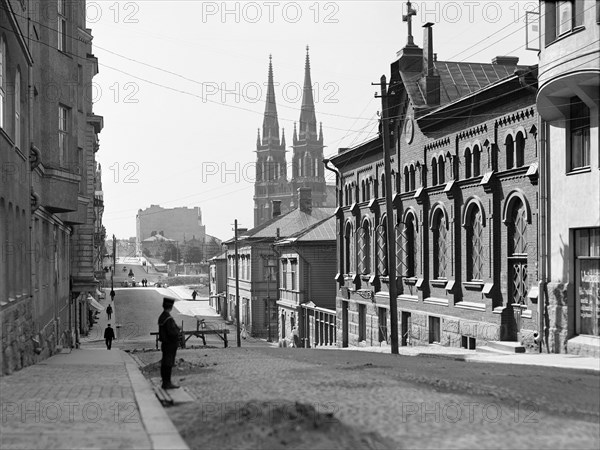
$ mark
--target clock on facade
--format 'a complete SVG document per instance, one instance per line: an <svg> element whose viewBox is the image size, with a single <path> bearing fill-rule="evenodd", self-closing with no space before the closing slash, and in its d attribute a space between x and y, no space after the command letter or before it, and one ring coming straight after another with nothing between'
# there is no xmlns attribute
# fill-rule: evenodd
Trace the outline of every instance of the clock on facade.
<svg viewBox="0 0 600 450"><path fill-rule="evenodd" d="M413 141L414 133L414 126L413 119L411 116L407 116L405 120L404 129L404 133L405 141L408 145L409 144Z"/></svg>

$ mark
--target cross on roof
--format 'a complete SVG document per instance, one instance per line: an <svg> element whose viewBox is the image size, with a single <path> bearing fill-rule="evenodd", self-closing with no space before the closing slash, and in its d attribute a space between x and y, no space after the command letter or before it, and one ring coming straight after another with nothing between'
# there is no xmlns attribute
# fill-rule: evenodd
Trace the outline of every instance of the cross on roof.
<svg viewBox="0 0 600 450"><path fill-rule="evenodd" d="M402 16L403 21L408 23L408 36L407 45L412 46L414 45L414 40L412 34L412 19L411 17L416 15L417 13L416 9L412 8L411 2L407 0L407 13Z"/></svg>

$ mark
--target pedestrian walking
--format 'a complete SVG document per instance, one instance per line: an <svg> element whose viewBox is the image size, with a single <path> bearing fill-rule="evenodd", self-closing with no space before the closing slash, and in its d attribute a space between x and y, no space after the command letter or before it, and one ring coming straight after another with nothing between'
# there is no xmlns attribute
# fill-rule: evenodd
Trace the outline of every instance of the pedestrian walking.
<svg viewBox="0 0 600 450"><path fill-rule="evenodd" d="M104 336L107 349L110 350L112 345L112 340L116 338L115 335L114 331L112 328L110 322L104 332Z"/></svg>
<svg viewBox="0 0 600 450"><path fill-rule="evenodd" d="M242 323L241 328L241 337L244 339L246 339L247 335L246 326L245 328L245 323Z"/></svg>
<svg viewBox="0 0 600 450"><path fill-rule="evenodd" d="M173 298L164 297L163 302L163 311L158 320L159 330L159 339L161 342L161 348L162 354L161 367L162 389L176 389L180 387L172 383L171 379L172 369L175 363L175 357L179 342L180 330L172 316L170 315L175 301Z"/></svg>
<svg viewBox="0 0 600 450"><path fill-rule="evenodd" d="M294 326L293 330L292 331L293 343L293 347L298 348L300 347L300 342L299 331L297 326Z"/></svg>
<svg viewBox="0 0 600 450"><path fill-rule="evenodd" d="M111 289L110 293L111 301L112 302L114 302L114 298L116 294L115 293L114 289Z"/></svg>
<svg viewBox="0 0 600 450"><path fill-rule="evenodd" d="M109 304L106 309L107 317L108 315L108 320L111 320L111 318L113 310L112 306Z"/></svg>
<svg viewBox="0 0 600 450"><path fill-rule="evenodd" d="M192 299L195 301L198 294L196 290L193 290L192 295Z"/></svg>

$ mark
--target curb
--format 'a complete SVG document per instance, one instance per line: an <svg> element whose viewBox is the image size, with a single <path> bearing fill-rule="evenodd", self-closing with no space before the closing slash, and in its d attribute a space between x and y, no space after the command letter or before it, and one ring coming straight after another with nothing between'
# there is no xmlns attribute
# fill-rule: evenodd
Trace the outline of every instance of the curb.
<svg viewBox="0 0 600 450"><path fill-rule="evenodd" d="M189 448L171 421L158 399L157 399L150 383L142 374L139 369L138 365L134 358L126 352L121 351L139 410L140 418L145 429L152 444L152 449L179 450L189 450Z"/></svg>

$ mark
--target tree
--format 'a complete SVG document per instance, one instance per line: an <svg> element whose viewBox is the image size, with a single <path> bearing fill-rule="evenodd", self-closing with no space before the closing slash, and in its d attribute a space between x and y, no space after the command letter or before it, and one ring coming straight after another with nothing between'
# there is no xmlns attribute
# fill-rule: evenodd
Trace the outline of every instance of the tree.
<svg viewBox="0 0 600 450"><path fill-rule="evenodd" d="M201 248L197 247L188 247L185 254L185 258L186 262L193 263L198 263L202 262L203 258L203 256Z"/></svg>
<svg viewBox="0 0 600 450"><path fill-rule="evenodd" d="M178 251L177 247L173 244L166 244L164 252L162 258L164 263L166 263L170 260L172 260L178 262Z"/></svg>

